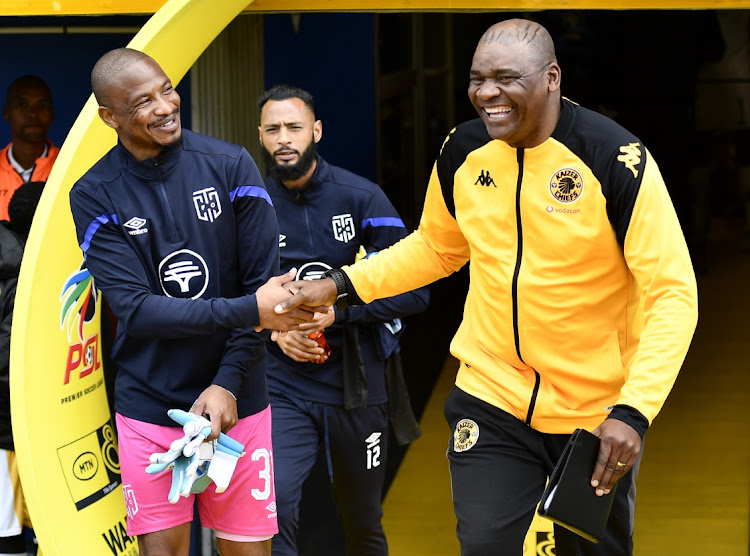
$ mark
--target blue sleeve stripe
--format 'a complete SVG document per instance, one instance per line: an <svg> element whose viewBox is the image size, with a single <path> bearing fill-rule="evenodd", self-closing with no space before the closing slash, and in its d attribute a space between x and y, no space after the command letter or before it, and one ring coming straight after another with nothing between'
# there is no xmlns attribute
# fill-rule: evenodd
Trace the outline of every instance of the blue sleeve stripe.
<svg viewBox="0 0 750 556"><path fill-rule="evenodd" d="M369 218L364 220L361 227L365 228L369 226L376 227L380 227L387 226L405 228L403 221L399 218L395 217L379 217L375 218Z"/></svg>
<svg viewBox="0 0 750 556"><path fill-rule="evenodd" d="M238 187L230 192L230 198L232 202L238 197L255 197L264 199L269 205L274 206L266 189L259 186L244 185Z"/></svg>
<svg viewBox="0 0 750 556"><path fill-rule="evenodd" d="M90 246L91 240L98 230L100 226L107 224L111 221L115 224L119 224L119 222L116 214L112 214L110 215L104 214L93 220L89 225L84 235L84 240L80 247L83 252L85 257Z"/></svg>

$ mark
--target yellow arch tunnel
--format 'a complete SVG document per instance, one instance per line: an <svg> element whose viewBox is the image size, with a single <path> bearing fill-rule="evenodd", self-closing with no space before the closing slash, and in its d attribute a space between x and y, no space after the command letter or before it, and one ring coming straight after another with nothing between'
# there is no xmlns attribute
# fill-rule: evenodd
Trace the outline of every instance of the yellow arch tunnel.
<svg viewBox="0 0 750 556"><path fill-rule="evenodd" d="M14 316L11 351L11 378L18 465L24 469L24 490L40 544L46 554L76 554L85 546L87 554L137 554L137 546L124 532L125 514L117 460L101 366L98 318L86 318L85 305L94 299L76 239L67 196L72 184L115 143L115 134L98 120L96 102L90 97L68 135L47 185L27 244L15 304L28 309ZM449 0L257 0L248 5L247 0L115 0L106 3L91 1L7 0L0 3L0 15L10 16L155 13L129 45L157 59L176 84L220 32L241 12L362 11L492 11L562 9L733 9L750 7L750 1L728 0L655 1L649 0L505 1Z"/></svg>

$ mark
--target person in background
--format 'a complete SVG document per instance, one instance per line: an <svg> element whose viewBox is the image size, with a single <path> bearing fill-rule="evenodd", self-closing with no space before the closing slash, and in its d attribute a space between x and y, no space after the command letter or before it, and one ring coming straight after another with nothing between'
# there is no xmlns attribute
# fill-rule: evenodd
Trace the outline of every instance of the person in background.
<svg viewBox="0 0 750 556"><path fill-rule="evenodd" d="M36 75L25 75L12 82L8 89L6 101L3 108L3 118L9 122L12 140L0 153L0 220L8 220L8 204L13 194L23 183L31 181L46 181L59 152L59 148L53 144L47 136L54 117L54 110L51 91L46 82Z"/></svg>
<svg viewBox="0 0 750 556"><path fill-rule="evenodd" d="M45 182L27 182L14 191L8 207L10 221L0 221L0 555L27 555L27 544L24 528L31 529L32 525L25 502L19 476L12 431L9 382L11 329L17 283L25 244L31 225L34 213L44 187Z"/></svg>
<svg viewBox="0 0 750 556"><path fill-rule="evenodd" d="M276 307L280 314L301 304L359 304L417 288L449 275L470 262L470 283L462 321L450 349L460 362L455 385L445 403L445 417L453 432L447 449L461 555L518 554L548 478L575 428L587 429L601 439L591 481L593 494L604 497L615 489L611 514L602 540L597 545L555 524L554 533L557 556L632 556L636 481L645 433L663 405L675 381L695 331L698 309L696 281L684 236L656 162L642 140L607 117L561 97L561 72L550 33L536 21L512 18L489 27L478 42L469 74L468 95L480 118L458 125L446 138L432 171L419 229L375 257L329 271L325 280L287 284L295 296Z"/></svg>
<svg viewBox="0 0 750 556"><path fill-rule="evenodd" d="M273 438L279 533L271 542L274 556L296 555L302 485L310 473L320 450L325 452L332 492L346 538L347 554L361 556L389 554L381 522L390 408L394 432L400 444L408 443L420 434L412 414L398 360L398 341L403 329L402 317L426 310L429 300L429 290L424 287L408 293L345 310L316 313L314 320L269 342L268 381L273 417ZM260 113L259 137L268 175L265 182L278 217L281 269L298 268L297 280L313 280L322 276L325 271L354 261L359 252L373 255L406 236L408 230L380 187L366 179L329 163L316 152L322 136L322 122L316 119L313 96L306 90L279 83L262 94L258 102ZM322 332L331 351L327 351L310 335Z"/></svg>

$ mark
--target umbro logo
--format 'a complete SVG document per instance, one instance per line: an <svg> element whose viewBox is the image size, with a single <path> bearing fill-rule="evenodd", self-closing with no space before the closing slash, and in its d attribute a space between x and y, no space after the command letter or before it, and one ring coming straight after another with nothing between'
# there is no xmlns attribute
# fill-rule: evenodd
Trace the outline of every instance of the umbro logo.
<svg viewBox="0 0 750 556"><path fill-rule="evenodd" d="M497 187L493 179L490 175L489 171L486 171L482 169L479 176L476 181L474 185L478 184L487 187L491 185L494 187Z"/></svg>
<svg viewBox="0 0 750 556"><path fill-rule="evenodd" d="M280 234L279 237L279 248L286 247L286 238L287 236L283 234Z"/></svg>
<svg viewBox="0 0 750 556"><path fill-rule="evenodd" d="M265 509L269 512L268 517L268 518L272 518L277 516L277 506L275 501L272 502L272 503L265 507Z"/></svg>
<svg viewBox="0 0 750 556"><path fill-rule="evenodd" d="M129 220L122 225L128 229L128 234L133 236L138 235L144 234L148 232L148 228L144 228L146 221L145 219L138 217L134 217Z"/></svg>

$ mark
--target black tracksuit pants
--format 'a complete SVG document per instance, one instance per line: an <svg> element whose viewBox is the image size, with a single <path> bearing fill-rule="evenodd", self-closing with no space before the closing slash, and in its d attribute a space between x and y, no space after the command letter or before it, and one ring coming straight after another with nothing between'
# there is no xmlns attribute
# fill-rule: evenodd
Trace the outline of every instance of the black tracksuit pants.
<svg viewBox="0 0 750 556"><path fill-rule="evenodd" d="M381 504L385 472L388 426L387 403L347 410L342 407L307 401L283 393L270 391L271 400L274 468L279 533L272 539L272 556L290 556L298 554L296 538L299 527L299 510L303 484L316 461L319 450L325 450L333 496L346 537L347 553L351 556L387 556L388 550L381 522L383 512Z"/></svg>
<svg viewBox="0 0 750 556"><path fill-rule="evenodd" d="M447 454L450 465L454 509L458 521L457 530L462 556L522 556L524 540L549 476L565 447L570 435L547 434L536 431L509 414L454 387L445 402L445 416L453 432ZM635 492L635 480L641 459L619 480L611 513L603 539L600 543L593 543L555 524L556 556L632 556Z"/></svg>

